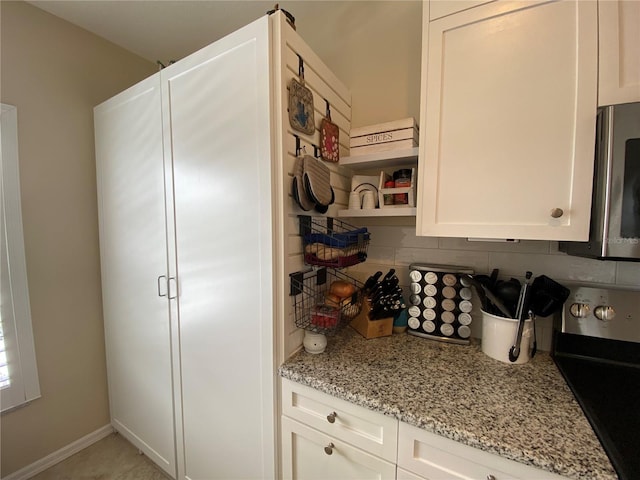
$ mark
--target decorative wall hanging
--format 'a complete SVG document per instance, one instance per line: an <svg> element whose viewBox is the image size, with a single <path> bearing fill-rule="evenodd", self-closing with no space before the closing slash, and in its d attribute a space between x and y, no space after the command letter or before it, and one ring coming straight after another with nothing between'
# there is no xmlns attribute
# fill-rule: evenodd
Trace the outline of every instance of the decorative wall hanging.
<svg viewBox="0 0 640 480"><path fill-rule="evenodd" d="M339 127L331 121L330 104L325 98L326 108L326 113L324 118L322 119L320 127L320 153L323 160L334 163L339 161Z"/></svg>
<svg viewBox="0 0 640 480"><path fill-rule="evenodd" d="M289 87L289 94L288 111L290 124L293 129L300 131L311 136L315 131L313 95L310 89L305 86L304 75L304 66L302 58L298 55L299 61L299 81L292 77Z"/></svg>

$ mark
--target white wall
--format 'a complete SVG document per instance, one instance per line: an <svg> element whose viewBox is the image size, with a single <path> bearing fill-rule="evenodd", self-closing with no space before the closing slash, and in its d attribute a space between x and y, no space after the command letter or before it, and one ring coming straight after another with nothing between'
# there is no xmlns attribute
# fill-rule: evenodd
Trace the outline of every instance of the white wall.
<svg viewBox="0 0 640 480"><path fill-rule="evenodd" d="M390 268L395 268L405 287L409 285L408 268L411 263L459 265L472 267L478 274L489 274L495 268L499 269L499 278L517 278L522 281L527 270L532 271L534 276L545 275L567 286L573 283L616 285L622 287L640 288L640 263L626 262L602 261L570 256L558 251L558 243L545 241L522 241L518 243L486 242L470 242L465 239L425 237L416 237L413 221L401 220L384 222L377 220L368 222L364 219L354 219L353 224L367 226L371 234L371 242L367 261L350 270L357 278L364 278L378 270L385 272ZM537 322L539 349L549 350L551 339L551 319L542 319ZM480 315L475 307L472 334L476 338L481 336Z"/></svg>

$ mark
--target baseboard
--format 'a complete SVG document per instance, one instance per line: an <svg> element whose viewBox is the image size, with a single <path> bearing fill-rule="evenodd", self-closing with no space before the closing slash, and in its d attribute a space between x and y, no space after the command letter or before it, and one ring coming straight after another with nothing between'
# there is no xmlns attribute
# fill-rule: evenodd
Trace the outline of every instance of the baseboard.
<svg viewBox="0 0 640 480"><path fill-rule="evenodd" d="M82 450L111 434L115 429L109 424L98 429L62 448L31 464L2 478L1 480L26 480Z"/></svg>

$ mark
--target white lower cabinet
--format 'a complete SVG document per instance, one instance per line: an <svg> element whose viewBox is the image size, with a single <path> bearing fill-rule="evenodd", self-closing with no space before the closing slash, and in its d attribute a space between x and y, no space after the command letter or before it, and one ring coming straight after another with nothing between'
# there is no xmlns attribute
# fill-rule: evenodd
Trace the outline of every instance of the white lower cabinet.
<svg viewBox="0 0 640 480"><path fill-rule="evenodd" d="M564 477L513 461L501 457L451 440L404 423L400 422L398 444L398 479L407 480L423 479L428 480L460 480L464 479L493 480L520 479L525 480L560 480Z"/></svg>
<svg viewBox="0 0 640 480"><path fill-rule="evenodd" d="M325 394L314 389L283 379L282 384L282 470L284 479L396 479L396 466L398 421L394 419Z"/></svg>
<svg viewBox="0 0 640 480"><path fill-rule="evenodd" d="M423 477L421 477L407 470L398 467L397 470L396 480L423 480Z"/></svg>
<svg viewBox="0 0 640 480"><path fill-rule="evenodd" d="M396 464L381 459L334 437L283 416L282 421L283 445L283 478L287 479L322 480L330 479L335 480L342 479L346 480L355 479L395 479Z"/></svg>
<svg viewBox="0 0 640 480"><path fill-rule="evenodd" d="M286 379L282 379L282 413L281 422L282 444L282 475L284 479L311 480L395 479L400 480L510 480L564 480L561 476L507 459L457 442L432 433Z"/></svg>

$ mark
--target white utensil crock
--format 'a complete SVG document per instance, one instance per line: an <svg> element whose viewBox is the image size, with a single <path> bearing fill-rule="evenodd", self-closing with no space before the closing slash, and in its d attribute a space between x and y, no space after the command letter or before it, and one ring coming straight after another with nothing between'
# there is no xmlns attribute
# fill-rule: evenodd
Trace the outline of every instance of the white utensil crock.
<svg viewBox="0 0 640 480"><path fill-rule="evenodd" d="M514 362L509 361L509 352L514 343L517 331L518 324L518 320L501 317L482 311L482 333L481 348L484 353L490 357L505 363L512 364L522 364L526 363L530 360L532 337L532 322L529 318L525 322L520 347L520 353L518 359Z"/></svg>

